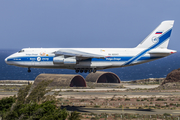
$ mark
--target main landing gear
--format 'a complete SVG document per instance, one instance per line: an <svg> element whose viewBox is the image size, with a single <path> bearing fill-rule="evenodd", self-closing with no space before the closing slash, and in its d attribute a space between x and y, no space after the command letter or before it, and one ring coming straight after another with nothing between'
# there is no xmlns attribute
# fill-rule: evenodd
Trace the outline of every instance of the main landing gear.
<svg viewBox="0 0 180 120"><path fill-rule="evenodd" d="M89 73L93 72L94 73L97 71L96 68L90 68L86 69L82 68L79 68L75 69L75 72L78 73L80 72L81 73L85 72L84 73L90 72Z"/></svg>
<svg viewBox="0 0 180 120"><path fill-rule="evenodd" d="M28 73L32 72L31 71L29 67L28 69Z"/></svg>

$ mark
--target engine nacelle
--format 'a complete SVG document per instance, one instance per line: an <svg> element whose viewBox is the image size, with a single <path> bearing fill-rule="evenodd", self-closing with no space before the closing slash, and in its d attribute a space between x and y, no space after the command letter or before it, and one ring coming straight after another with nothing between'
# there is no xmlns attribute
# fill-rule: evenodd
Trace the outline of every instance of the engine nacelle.
<svg viewBox="0 0 180 120"><path fill-rule="evenodd" d="M75 58L68 58L64 59L64 64L76 64L77 62Z"/></svg>
<svg viewBox="0 0 180 120"><path fill-rule="evenodd" d="M56 64L64 64L64 57L62 56L57 56L59 57L54 57L53 59L53 63Z"/></svg>
<svg viewBox="0 0 180 120"><path fill-rule="evenodd" d="M63 56L58 56L53 58L53 63L56 64L76 64L77 62L76 58L74 57L63 58L65 57Z"/></svg>

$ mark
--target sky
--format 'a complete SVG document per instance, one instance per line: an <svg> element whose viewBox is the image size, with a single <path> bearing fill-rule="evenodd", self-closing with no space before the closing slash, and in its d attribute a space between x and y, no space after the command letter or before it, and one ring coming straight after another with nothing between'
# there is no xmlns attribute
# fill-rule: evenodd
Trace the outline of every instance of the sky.
<svg viewBox="0 0 180 120"><path fill-rule="evenodd" d="M180 42L179 31L180 33L180 0L0 0L0 49L20 49L28 47L35 48L41 48L39 47L48 48L128 48L135 47L158 26L162 21L167 20L175 20L175 22L171 36L169 46L170 49L176 50L180 50L179 44Z"/></svg>

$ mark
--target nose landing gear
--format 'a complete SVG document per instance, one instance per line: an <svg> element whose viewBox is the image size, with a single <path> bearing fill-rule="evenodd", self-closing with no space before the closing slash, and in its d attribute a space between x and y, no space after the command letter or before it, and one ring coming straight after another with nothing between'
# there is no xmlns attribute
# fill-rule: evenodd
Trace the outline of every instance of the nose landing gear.
<svg viewBox="0 0 180 120"><path fill-rule="evenodd" d="M32 72L31 71L29 67L28 69L28 73Z"/></svg>

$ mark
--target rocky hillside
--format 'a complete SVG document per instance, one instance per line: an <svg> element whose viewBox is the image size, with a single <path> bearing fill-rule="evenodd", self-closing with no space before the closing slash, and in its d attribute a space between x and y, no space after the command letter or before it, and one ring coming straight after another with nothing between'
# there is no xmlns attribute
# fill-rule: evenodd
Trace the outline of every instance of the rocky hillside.
<svg viewBox="0 0 180 120"><path fill-rule="evenodd" d="M169 73L166 78L162 84L176 82L180 82L180 68L175 70L174 70Z"/></svg>

